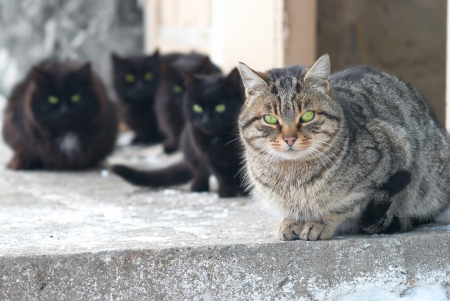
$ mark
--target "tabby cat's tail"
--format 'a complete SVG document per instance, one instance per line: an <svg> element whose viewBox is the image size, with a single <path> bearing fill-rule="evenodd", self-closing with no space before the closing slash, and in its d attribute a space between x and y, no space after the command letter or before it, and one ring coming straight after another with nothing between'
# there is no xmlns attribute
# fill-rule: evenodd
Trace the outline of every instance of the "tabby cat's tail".
<svg viewBox="0 0 450 301"><path fill-rule="evenodd" d="M168 186L185 184L191 180L193 176L191 170L185 162L181 162L163 169L148 171L143 171L134 169L124 165L113 165L111 168L112 171L123 178L127 181L135 185L139 186L162 187Z"/></svg>

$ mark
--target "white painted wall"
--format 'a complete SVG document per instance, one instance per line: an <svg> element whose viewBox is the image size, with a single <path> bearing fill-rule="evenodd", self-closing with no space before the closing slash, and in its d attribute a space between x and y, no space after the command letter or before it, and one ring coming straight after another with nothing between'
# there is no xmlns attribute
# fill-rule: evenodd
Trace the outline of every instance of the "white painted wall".
<svg viewBox="0 0 450 301"><path fill-rule="evenodd" d="M255 70L261 70L293 64L311 64L315 61L316 44L315 40L316 30L316 0L164 0L147 0L146 5L146 47L149 52L158 47L162 52L177 51L197 51L209 54L214 62L223 68L223 72L228 72L241 61L247 64Z"/></svg>

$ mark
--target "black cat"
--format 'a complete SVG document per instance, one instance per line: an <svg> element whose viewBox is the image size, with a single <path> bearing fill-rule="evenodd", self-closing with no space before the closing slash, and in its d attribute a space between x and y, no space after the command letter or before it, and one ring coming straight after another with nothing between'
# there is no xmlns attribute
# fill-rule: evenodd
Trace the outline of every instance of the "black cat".
<svg viewBox="0 0 450 301"><path fill-rule="evenodd" d="M209 175L213 175L219 180L219 197L234 197L241 191L241 179L238 175L240 164L239 154L241 144L237 138L236 121L242 105L244 101L243 88L239 73L235 67L227 77L220 75L184 75L184 86L186 90L183 103L186 122L181 139L181 148L184 154L184 161L164 169L153 171L140 171L121 165L114 165L111 170L134 185L157 187L183 184L192 180L191 190L199 192L209 190Z"/></svg>
<svg viewBox="0 0 450 301"><path fill-rule="evenodd" d="M14 151L14 155L7 167L15 170L24 169L82 169L94 166L112 152L117 134L117 120L114 109L99 78L92 71L89 63L69 63L45 62L31 69L24 81L19 83L15 86L9 99L5 114L3 130L3 136L7 144L11 146Z"/></svg>
<svg viewBox="0 0 450 301"><path fill-rule="evenodd" d="M199 74L220 74L221 72L219 68L213 64L207 56L195 53L190 53L176 58L172 61L160 60L161 76L162 76L161 83L158 89L155 102L155 111L159 130L164 136L163 146L166 153L171 153L179 149L180 136L184 126L184 118L182 106L183 100L183 94L185 89L182 73Z"/></svg>
<svg viewBox="0 0 450 301"><path fill-rule="evenodd" d="M157 49L152 55L144 56L121 58L116 54L112 54L113 76L114 87L116 92L119 97L119 110L121 118L130 129L134 132L135 136L131 143L136 144L144 144L157 143L161 142L163 138L158 129L155 113L154 111L155 95L161 79L160 64L160 59L169 64L182 55L175 53L160 56Z"/></svg>

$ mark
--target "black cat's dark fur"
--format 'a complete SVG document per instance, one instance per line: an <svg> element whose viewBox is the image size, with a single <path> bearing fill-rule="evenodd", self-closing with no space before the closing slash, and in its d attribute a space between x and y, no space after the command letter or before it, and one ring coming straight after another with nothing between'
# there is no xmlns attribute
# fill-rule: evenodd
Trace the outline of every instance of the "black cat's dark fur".
<svg viewBox="0 0 450 301"><path fill-rule="evenodd" d="M106 157L113 150L117 133L117 120L114 107L107 97L105 89L99 78L91 69L90 64L86 63L70 63L44 62L30 70L25 80L15 86L9 99L4 118L3 135L5 141L15 152L7 167L14 170L33 169L57 169L72 170L89 168L94 166Z"/></svg>
<svg viewBox="0 0 450 301"><path fill-rule="evenodd" d="M183 54L173 53L160 56L158 49L152 55L144 56L122 58L116 54L112 54L113 76L114 87L119 99L119 110L121 118L128 127L134 132L135 136L132 141L133 144L148 144L161 142L163 137L159 131L154 109L155 95L161 80L160 61L161 60L168 64L170 64Z"/></svg>
<svg viewBox="0 0 450 301"><path fill-rule="evenodd" d="M184 161L164 169L153 171L139 171L123 165L114 165L111 170L133 184L143 186L157 187L184 184L192 180L191 191L201 192L209 190L209 175L213 175L219 180L219 197L232 197L243 191L241 187L241 178L238 174L240 167L240 143L236 135L236 119L244 101L243 88L239 73L236 68L228 76L216 75L185 75L184 86L186 90L183 103L186 122L181 139L181 146L184 156Z"/></svg>
<svg viewBox="0 0 450 301"><path fill-rule="evenodd" d="M183 73L198 74L221 74L220 68L212 64L208 56L194 53L178 56L173 61L169 62L165 60L160 60L161 76L161 82L156 95L155 104L155 111L159 130L164 136L163 146L165 153L171 153L179 149L180 136L184 126L184 118L182 106L184 90L185 90L183 78Z"/></svg>

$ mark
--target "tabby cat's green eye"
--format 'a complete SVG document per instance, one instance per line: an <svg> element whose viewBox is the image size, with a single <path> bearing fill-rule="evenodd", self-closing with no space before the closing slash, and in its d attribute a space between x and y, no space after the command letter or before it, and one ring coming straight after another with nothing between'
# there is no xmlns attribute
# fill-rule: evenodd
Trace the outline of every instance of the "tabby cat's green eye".
<svg viewBox="0 0 450 301"><path fill-rule="evenodd" d="M146 81L150 81L153 77L153 74L150 72L148 72L144 74L144 78Z"/></svg>
<svg viewBox="0 0 450 301"><path fill-rule="evenodd" d="M304 113L301 117L301 121L306 122L307 122L311 121L314 117L315 116L314 112L310 111L308 111Z"/></svg>
<svg viewBox="0 0 450 301"><path fill-rule="evenodd" d="M198 113L202 113L203 112L203 108L200 106L196 104L193 106L193 108L194 112Z"/></svg>
<svg viewBox="0 0 450 301"><path fill-rule="evenodd" d="M126 74L125 79L127 82L131 83L135 81L135 76L131 74Z"/></svg>
<svg viewBox="0 0 450 301"><path fill-rule="evenodd" d="M51 104L56 104L60 101L59 100L57 97L53 96L49 96L48 98L48 102Z"/></svg>
<svg viewBox="0 0 450 301"><path fill-rule="evenodd" d="M276 118L273 116L269 115L265 115L264 118L265 122L269 123L267 124L272 124L272 125L277 123L278 122L277 118Z"/></svg>
<svg viewBox="0 0 450 301"><path fill-rule="evenodd" d="M176 93L181 93L182 91L182 87L181 87L177 85L176 85L174 86L173 87L173 91Z"/></svg>
<svg viewBox="0 0 450 301"><path fill-rule="evenodd" d="M74 102L78 102L80 99L80 95L76 94L71 96L71 101Z"/></svg>
<svg viewBox="0 0 450 301"><path fill-rule="evenodd" d="M225 108L226 108L224 104L220 104L216 106L215 109L216 111L220 113L223 112L224 112Z"/></svg>

